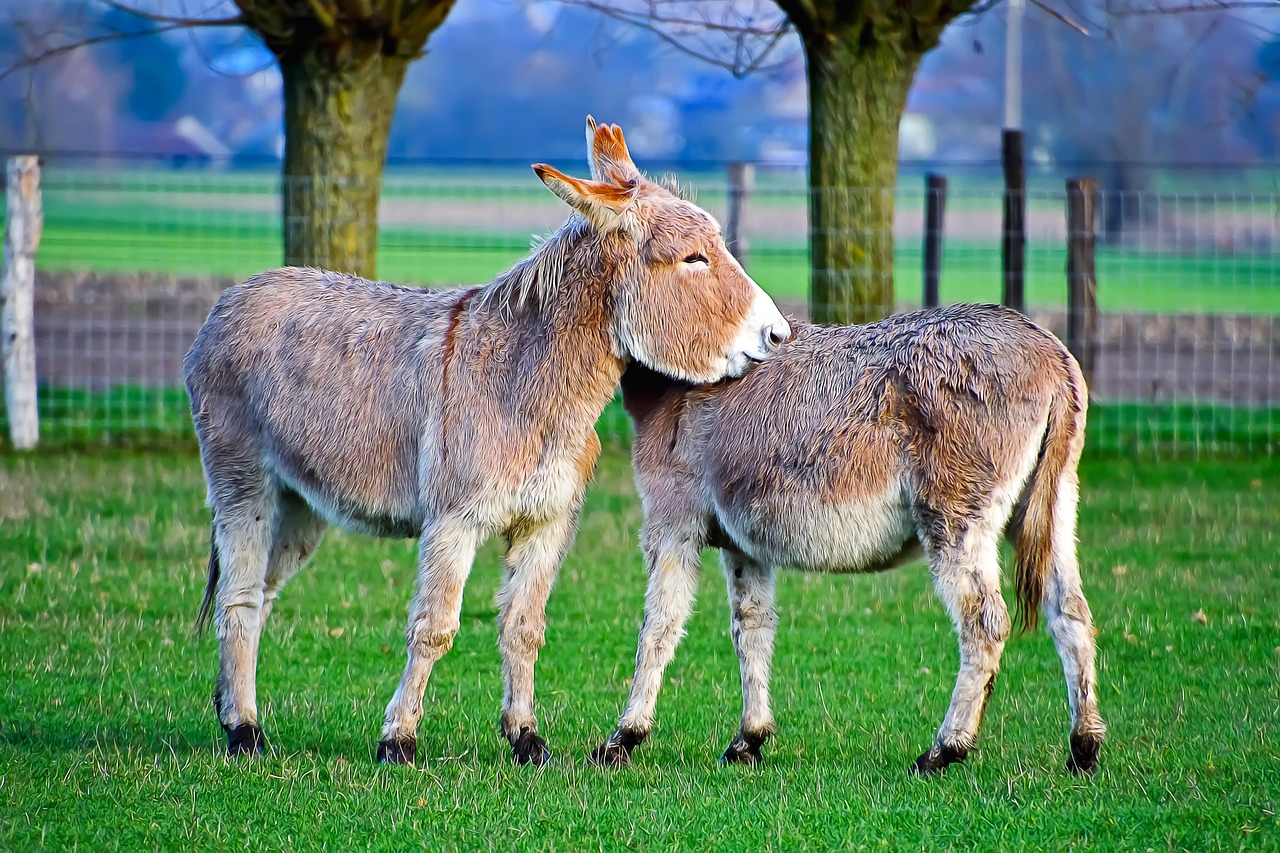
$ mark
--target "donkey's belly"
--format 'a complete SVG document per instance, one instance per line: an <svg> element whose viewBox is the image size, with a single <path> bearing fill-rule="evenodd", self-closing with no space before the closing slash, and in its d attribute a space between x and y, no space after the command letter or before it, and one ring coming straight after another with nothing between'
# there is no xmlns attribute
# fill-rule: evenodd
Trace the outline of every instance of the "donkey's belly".
<svg viewBox="0 0 1280 853"><path fill-rule="evenodd" d="M881 497L839 504L760 500L734 513L717 506L718 522L737 547L749 556L763 563L812 571L843 573L875 571L899 565L914 558L918 542L914 520L900 488L896 487Z"/></svg>

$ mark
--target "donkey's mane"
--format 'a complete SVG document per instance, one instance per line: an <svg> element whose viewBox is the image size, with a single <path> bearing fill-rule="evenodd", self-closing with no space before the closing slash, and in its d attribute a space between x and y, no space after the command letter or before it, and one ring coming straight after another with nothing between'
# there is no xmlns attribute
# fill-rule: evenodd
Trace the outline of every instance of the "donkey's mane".
<svg viewBox="0 0 1280 853"><path fill-rule="evenodd" d="M496 306L506 309L523 307L529 300L540 306L546 304L559 288L564 274L565 263L572 245L585 234L588 226L584 217L574 214L560 228L548 235L533 237L533 252L516 263L483 288L477 300L480 306Z"/></svg>

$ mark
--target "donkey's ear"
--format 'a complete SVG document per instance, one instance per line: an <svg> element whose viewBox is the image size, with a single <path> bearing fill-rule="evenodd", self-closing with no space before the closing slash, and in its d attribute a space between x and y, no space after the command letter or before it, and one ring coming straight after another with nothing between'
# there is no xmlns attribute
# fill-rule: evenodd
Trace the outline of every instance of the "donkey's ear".
<svg viewBox="0 0 1280 853"><path fill-rule="evenodd" d="M595 157L595 136L597 128L597 124L594 118L589 114L586 119L586 129L587 159L592 179L598 181L603 179L600 169Z"/></svg>
<svg viewBox="0 0 1280 853"><path fill-rule="evenodd" d="M638 181L623 185L606 182L580 180L567 175L546 164L534 164L533 170L549 189L585 217L598 229L610 230L620 225L621 216L635 196L638 188Z"/></svg>
<svg viewBox="0 0 1280 853"><path fill-rule="evenodd" d="M590 130L589 153L592 164L592 175L599 180L610 181L623 185L642 181L642 175L630 157L620 126L605 124ZM588 124L589 130L596 123L590 118Z"/></svg>

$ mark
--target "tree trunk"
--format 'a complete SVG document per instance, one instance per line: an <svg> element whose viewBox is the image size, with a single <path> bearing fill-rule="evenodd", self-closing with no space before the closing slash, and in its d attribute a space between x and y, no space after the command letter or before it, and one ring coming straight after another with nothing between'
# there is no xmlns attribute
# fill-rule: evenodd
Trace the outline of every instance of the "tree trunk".
<svg viewBox="0 0 1280 853"><path fill-rule="evenodd" d="M350 51L321 44L280 58L283 81L285 113L283 179L284 253L285 265L309 265L375 278L379 194L391 121L409 60L372 51L358 57Z"/></svg>
<svg viewBox="0 0 1280 853"><path fill-rule="evenodd" d="M893 217L897 175L898 133L912 80L923 54L878 40L868 42L856 31L843 34L819 31L806 39L810 100L810 156L809 165L811 276L810 310L815 323L869 323L893 311Z"/></svg>

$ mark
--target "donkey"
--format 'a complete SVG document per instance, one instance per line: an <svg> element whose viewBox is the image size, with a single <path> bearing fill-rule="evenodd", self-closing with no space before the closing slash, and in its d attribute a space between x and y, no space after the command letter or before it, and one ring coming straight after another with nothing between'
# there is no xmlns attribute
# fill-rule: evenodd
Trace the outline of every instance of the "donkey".
<svg viewBox="0 0 1280 853"><path fill-rule="evenodd" d="M635 423L633 465L644 514L641 540L649 579L631 694L615 730L591 756L597 764L624 765L651 730L657 694L692 607L703 547L719 548L731 612L730 634L740 662L744 706L739 731L721 758L724 763L756 764L775 725L768 695L775 632L774 567L841 573L881 571L924 555L959 635L960 667L951 703L934 743L914 762L914 772L931 775L965 758L973 747L1011 625L1000 588L999 539L1008 535L1017 546L1016 592L1023 629L1033 628L1041 607L1063 665L1071 715L1069 771L1093 772L1105 731L1097 706L1094 638L1090 610L1082 592L1075 543L1079 462L1085 433L1087 390L1077 362L1056 338L1015 311L988 305L957 305L901 315L865 326L825 327L797 323L794 338L775 359L752 369L741 379L700 388L647 365L632 364L621 378L624 405Z"/></svg>
<svg viewBox="0 0 1280 853"><path fill-rule="evenodd" d="M718 226L708 213L638 175L625 182L579 180L541 163L532 167L544 184L575 211L558 231L489 285L426 292L309 268L266 271L223 293L184 359L184 374L199 442L213 524L207 588L196 626L203 627L212 611L221 650L214 704L231 754L260 753L265 746L256 701L255 676L261 630L282 587L316 548L328 524L375 536L419 539L417 581L408 615L406 668L385 715L376 757L382 762L413 763L425 687L433 665L448 651L458 630L462 593L479 543L493 532L505 537L504 578L497 600L504 687L500 725L517 763L541 764L551 757L533 714L534 664L544 638L546 600L571 540L600 447L594 426L629 363L637 362L692 383L717 382L775 354L790 335L788 322L727 251ZM594 156L602 162L631 161L619 127L591 123Z"/></svg>

